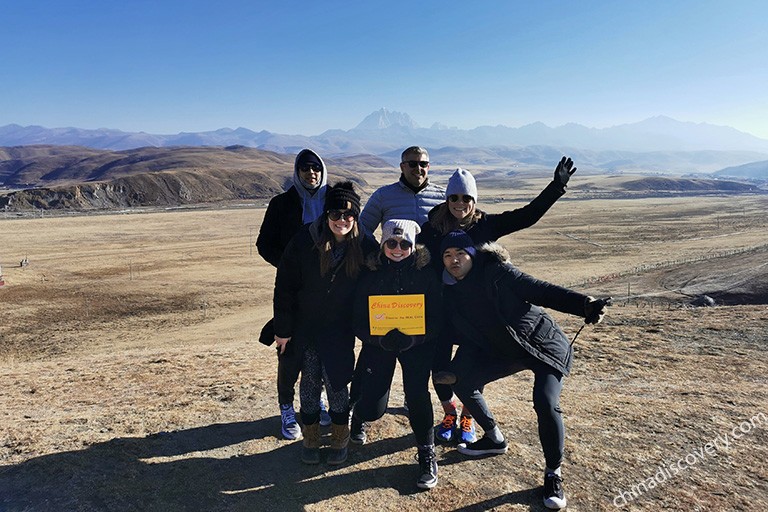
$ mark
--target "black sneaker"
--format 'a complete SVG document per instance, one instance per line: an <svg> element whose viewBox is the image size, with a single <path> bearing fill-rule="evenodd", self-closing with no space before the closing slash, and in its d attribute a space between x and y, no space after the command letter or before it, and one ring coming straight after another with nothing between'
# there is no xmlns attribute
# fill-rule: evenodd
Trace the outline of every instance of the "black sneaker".
<svg viewBox="0 0 768 512"><path fill-rule="evenodd" d="M559 510L566 507L567 503L563 490L562 479L559 475L550 472L545 475L544 484L544 504L548 509Z"/></svg>
<svg viewBox="0 0 768 512"><path fill-rule="evenodd" d="M369 427L368 423L364 422L356 417L357 416L352 415L350 430L350 442L359 445L364 445L367 440L367 433L366 431Z"/></svg>
<svg viewBox="0 0 768 512"><path fill-rule="evenodd" d="M417 482L417 487L424 489L430 489L436 486L438 481L437 473L438 471L434 446L418 447L418 460L421 474Z"/></svg>
<svg viewBox="0 0 768 512"><path fill-rule="evenodd" d="M508 445L505 439L498 443L494 442L488 436L483 436L481 439L473 443L465 444L459 444L457 448L460 453L471 456L479 456L493 454L505 454L508 449Z"/></svg>

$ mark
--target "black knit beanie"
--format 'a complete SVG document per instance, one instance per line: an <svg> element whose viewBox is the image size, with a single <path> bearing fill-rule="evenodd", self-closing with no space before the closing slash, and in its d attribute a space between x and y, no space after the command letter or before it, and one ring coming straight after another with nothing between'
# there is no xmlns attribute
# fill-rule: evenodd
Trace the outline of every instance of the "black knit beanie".
<svg viewBox="0 0 768 512"><path fill-rule="evenodd" d="M361 210L360 205L360 196L354 190L354 185L350 180L344 182L340 182L328 188L326 194L324 206L324 210L327 212L331 210L351 210L355 217L358 218Z"/></svg>
<svg viewBox="0 0 768 512"><path fill-rule="evenodd" d="M441 254L445 252L446 249L451 248L455 248L463 250L472 257L474 258L476 254L476 250L474 246L474 243L469 235L465 232L461 230L455 230L445 235L441 243L440 248Z"/></svg>

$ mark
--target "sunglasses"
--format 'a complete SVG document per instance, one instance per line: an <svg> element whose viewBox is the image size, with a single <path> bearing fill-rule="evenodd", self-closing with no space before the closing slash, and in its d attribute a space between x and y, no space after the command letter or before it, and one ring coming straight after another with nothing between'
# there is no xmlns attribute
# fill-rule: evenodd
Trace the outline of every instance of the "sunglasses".
<svg viewBox="0 0 768 512"><path fill-rule="evenodd" d="M387 239L384 245L391 250L395 249L399 246L401 250L406 251L412 248L413 244L409 241L405 240Z"/></svg>
<svg viewBox="0 0 768 512"><path fill-rule="evenodd" d="M356 216L351 210L329 210L327 214L329 219L333 221L338 221L343 217L348 220L354 220Z"/></svg>
<svg viewBox="0 0 768 512"><path fill-rule="evenodd" d="M415 169L417 166L423 168L427 168L429 165L429 161L421 161L409 160L401 163L406 163L411 169Z"/></svg>
<svg viewBox="0 0 768 512"><path fill-rule="evenodd" d="M473 201L473 197L469 195L464 195L460 196L455 194L450 194L448 198L450 202L457 202L460 200L464 203L469 203Z"/></svg>
<svg viewBox="0 0 768 512"><path fill-rule="evenodd" d="M322 167L320 164L312 163L306 163L308 164L303 164L299 166L299 171L302 172L306 173L313 172L319 173L322 171Z"/></svg>

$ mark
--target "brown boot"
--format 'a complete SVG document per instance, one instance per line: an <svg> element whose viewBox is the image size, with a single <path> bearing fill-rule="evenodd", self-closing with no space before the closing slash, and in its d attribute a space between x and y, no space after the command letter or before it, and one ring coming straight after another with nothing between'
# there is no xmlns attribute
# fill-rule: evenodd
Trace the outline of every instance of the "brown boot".
<svg viewBox="0 0 768 512"><path fill-rule="evenodd" d="M320 463L320 426L319 422L308 425L304 425L302 430L303 436L303 443L301 455L302 462L309 464L315 465Z"/></svg>
<svg viewBox="0 0 768 512"><path fill-rule="evenodd" d="M330 451L327 460L328 464L333 465L338 465L343 463L346 461L348 453L348 446L350 438L350 429L348 424L339 425L335 423L331 425L331 442Z"/></svg>

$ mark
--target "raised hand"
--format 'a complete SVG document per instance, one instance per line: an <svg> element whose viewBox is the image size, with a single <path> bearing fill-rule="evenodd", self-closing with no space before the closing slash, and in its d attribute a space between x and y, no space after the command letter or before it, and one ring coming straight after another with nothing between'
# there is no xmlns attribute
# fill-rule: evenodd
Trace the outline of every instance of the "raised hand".
<svg viewBox="0 0 768 512"><path fill-rule="evenodd" d="M570 157L563 156L557 166L554 173L554 180L564 187L566 186L569 180L571 175L576 172L577 168L573 166L573 162Z"/></svg>

